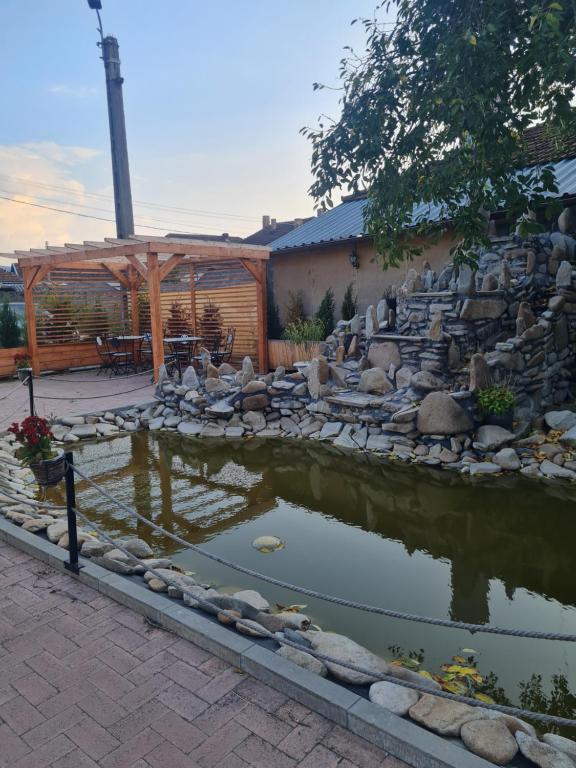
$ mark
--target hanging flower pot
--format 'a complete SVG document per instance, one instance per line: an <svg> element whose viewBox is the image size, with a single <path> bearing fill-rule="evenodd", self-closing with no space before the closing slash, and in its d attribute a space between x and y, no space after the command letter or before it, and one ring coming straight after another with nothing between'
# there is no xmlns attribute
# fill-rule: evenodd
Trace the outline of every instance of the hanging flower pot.
<svg viewBox="0 0 576 768"><path fill-rule="evenodd" d="M47 420L36 416L31 416L23 420L21 424L13 423L8 431L14 434L21 447L16 451L16 455L24 464L29 466L34 474L39 485L46 487L55 485L63 479L65 472L65 456L63 452L53 450L51 442L54 438Z"/></svg>
<svg viewBox="0 0 576 768"><path fill-rule="evenodd" d="M48 487L56 485L64 478L66 469L65 456L64 452L59 451L55 457L48 459L43 459L39 461L30 462L29 466L33 473L38 484L43 487Z"/></svg>
<svg viewBox="0 0 576 768"><path fill-rule="evenodd" d="M32 373L32 369L28 367L19 367L16 371L18 379L22 382L26 381Z"/></svg>

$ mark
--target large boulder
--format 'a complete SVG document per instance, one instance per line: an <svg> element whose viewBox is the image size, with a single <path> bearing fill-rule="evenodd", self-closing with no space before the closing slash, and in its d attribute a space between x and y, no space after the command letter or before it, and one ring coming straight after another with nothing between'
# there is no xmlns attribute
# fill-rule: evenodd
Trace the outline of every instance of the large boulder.
<svg viewBox="0 0 576 768"><path fill-rule="evenodd" d="M374 683L370 688L369 693L370 701L400 716L406 715L411 707L419 701L420 695L417 691L386 681Z"/></svg>
<svg viewBox="0 0 576 768"><path fill-rule="evenodd" d="M397 344L393 342L384 342L380 343L373 343L369 346L367 354L368 360L371 367L377 367L381 368L385 371L389 371L390 365L394 365L398 369L401 365L401 358L399 349Z"/></svg>
<svg viewBox="0 0 576 768"><path fill-rule="evenodd" d="M371 368L362 372L358 388L359 392L370 393L385 394L394 388L382 368L375 368Z"/></svg>
<svg viewBox="0 0 576 768"><path fill-rule="evenodd" d="M307 380L309 393L314 399L318 399L320 397L323 385L325 385L329 379L330 371L328 362L325 357L321 356L313 359L307 369Z"/></svg>
<svg viewBox="0 0 576 768"><path fill-rule="evenodd" d="M253 364L251 359L249 356L245 356L242 363L242 368L240 374L240 382L241 386L245 386L249 382L255 379L255 374Z"/></svg>
<svg viewBox="0 0 576 768"><path fill-rule="evenodd" d="M550 429L557 430L569 430L576 426L576 413L568 410L563 410L561 411L550 411L544 414L544 418L547 425Z"/></svg>
<svg viewBox="0 0 576 768"><path fill-rule="evenodd" d="M497 765L507 765L518 752L518 745L515 739L503 722L489 719L481 719L467 722L462 726L460 735L467 748L475 754Z"/></svg>
<svg viewBox="0 0 576 768"><path fill-rule="evenodd" d="M418 411L417 422L417 428L423 434L452 435L470 431L473 426L471 418L467 413L449 394L442 392L432 392L425 397Z"/></svg>
<svg viewBox="0 0 576 768"><path fill-rule="evenodd" d="M529 760L541 768L574 768L575 764L570 756L564 752L560 751L553 746L542 742L521 732L517 732L516 737L521 753Z"/></svg>
<svg viewBox="0 0 576 768"><path fill-rule="evenodd" d="M376 310L372 304L367 309L366 315L365 326L365 334L368 339L379 331L379 324L377 316Z"/></svg>
<svg viewBox="0 0 576 768"><path fill-rule="evenodd" d="M419 371L412 376L410 384L412 388L416 389L417 391L427 393L442 390L445 386L444 382L438 377L429 371Z"/></svg>
<svg viewBox="0 0 576 768"><path fill-rule="evenodd" d="M325 662L328 669L336 678L346 683L362 685L374 683L380 681L383 675L389 675L390 667L385 661L367 649L345 636L339 634L317 631L307 633L307 637L311 640L313 649L341 661L366 669L369 674L360 673L331 662Z"/></svg>
<svg viewBox="0 0 576 768"><path fill-rule="evenodd" d="M322 677L327 677L327 667L323 662L305 651L293 648L289 646L282 646L276 653L280 656L309 671Z"/></svg>
<svg viewBox="0 0 576 768"><path fill-rule="evenodd" d="M492 384L492 377L490 369L486 359L482 353L475 353L471 356L469 370L470 376L469 391L475 391L489 388Z"/></svg>

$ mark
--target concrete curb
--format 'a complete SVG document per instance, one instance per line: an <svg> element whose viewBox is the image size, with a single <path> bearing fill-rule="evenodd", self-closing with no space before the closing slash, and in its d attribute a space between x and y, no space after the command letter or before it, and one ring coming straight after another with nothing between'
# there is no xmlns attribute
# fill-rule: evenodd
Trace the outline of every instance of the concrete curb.
<svg viewBox="0 0 576 768"><path fill-rule="evenodd" d="M154 593L141 584L113 573L81 557L83 566L78 577L66 571L70 576L158 623L162 627L210 652L370 742L415 768L495 768L492 764L472 754L465 749L379 707L344 688L295 665L248 638L209 620L202 615L169 600L161 594ZM0 539L61 571L68 558L67 551L36 535L22 529L4 518L0 518Z"/></svg>

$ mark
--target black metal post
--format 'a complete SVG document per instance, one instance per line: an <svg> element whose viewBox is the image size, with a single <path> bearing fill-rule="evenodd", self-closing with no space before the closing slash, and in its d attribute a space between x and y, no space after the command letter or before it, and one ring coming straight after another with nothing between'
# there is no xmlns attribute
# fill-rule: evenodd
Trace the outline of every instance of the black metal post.
<svg viewBox="0 0 576 768"><path fill-rule="evenodd" d="M74 460L72 452L66 452L65 457L67 466L65 475L66 495L67 515L69 546L69 562L64 564L66 569L78 575L81 566L78 561L78 552L77 521L75 511L76 502L75 487L75 481L73 465Z"/></svg>
<svg viewBox="0 0 576 768"><path fill-rule="evenodd" d="M29 404L30 416L35 416L34 396L33 373L32 369L30 369L28 374L27 385L28 383L29 400Z"/></svg>

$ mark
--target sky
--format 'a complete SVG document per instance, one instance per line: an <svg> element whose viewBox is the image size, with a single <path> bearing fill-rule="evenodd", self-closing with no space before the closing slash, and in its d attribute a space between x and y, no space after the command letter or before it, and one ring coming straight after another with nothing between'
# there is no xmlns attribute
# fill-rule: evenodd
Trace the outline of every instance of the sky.
<svg viewBox="0 0 576 768"><path fill-rule="evenodd" d="M279 220L314 215L314 204L307 191L311 183L309 141L298 133L303 126L315 126L320 114L338 117L338 91L313 91L315 80L336 87L339 64L347 44L361 51L365 43L361 24L351 25L353 18L373 15L375 0L102 0L104 33L116 35L120 45L129 154L137 233L196 232L246 236L259 228L263 213ZM104 71L97 43L96 15L84 0L1 0L0 13L0 252L115 237ZM113 220L100 221L9 202L2 196Z"/></svg>

